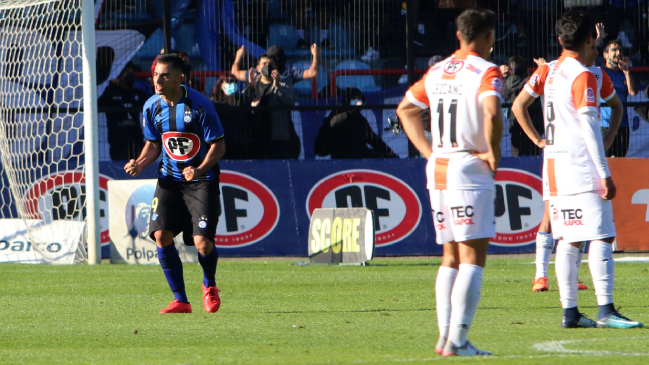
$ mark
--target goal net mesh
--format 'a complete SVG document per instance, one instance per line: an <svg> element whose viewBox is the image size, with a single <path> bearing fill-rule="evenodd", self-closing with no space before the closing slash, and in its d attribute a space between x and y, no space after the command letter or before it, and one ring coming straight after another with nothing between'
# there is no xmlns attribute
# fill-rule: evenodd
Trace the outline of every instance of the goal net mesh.
<svg viewBox="0 0 649 365"><path fill-rule="evenodd" d="M0 1L0 147L1 199L0 233L5 239L0 242L0 261L66 264L84 261L86 257L84 241L85 198L82 96L82 57L81 0L76 0L40 1Z"/></svg>

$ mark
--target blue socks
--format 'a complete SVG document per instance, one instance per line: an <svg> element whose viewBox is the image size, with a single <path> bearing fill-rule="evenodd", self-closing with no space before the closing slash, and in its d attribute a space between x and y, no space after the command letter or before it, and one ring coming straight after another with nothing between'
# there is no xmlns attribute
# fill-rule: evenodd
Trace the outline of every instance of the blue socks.
<svg viewBox="0 0 649 365"><path fill-rule="evenodd" d="M183 274L183 267L177 250L175 246L172 244L163 248L157 247L158 258L169 286L174 295L175 299L181 302L189 303L186 295Z"/></svg>
<svg viewBox="0 0 649 365"><path fill-rule="evenodd" d="M580 314L578 310L578 307L574 307L570 308L565 308L563 309L564 313L564 316L567 323L573 322L579 319L580 318Z"/></svg>
<svg viewBox="0 0 649 365"><path fill-rule="evenodd" d="M613 302L609 304L603 305L599 305L598 318L599 319L601 319L609 316L615 313L615 308Z"/></svg>
<svg viewBox="0 0 649 365"><path fill-rule="evenodd" d="M216 247L213 247L212 251L207 255L202 255L199 251L198 256L199 262L203 269L204 274L203 283L206 287L216 286L215 275L217 267L218 257L218 253Z"/></svg>

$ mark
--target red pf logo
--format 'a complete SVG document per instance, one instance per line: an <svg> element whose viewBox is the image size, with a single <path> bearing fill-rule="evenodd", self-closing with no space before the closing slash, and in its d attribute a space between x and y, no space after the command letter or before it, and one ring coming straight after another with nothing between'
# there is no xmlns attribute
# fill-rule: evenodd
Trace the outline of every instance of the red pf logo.
<svg viewBox="0 0 649 365"><path fill-rule="evenodd" d="M193 158L200 150L200 141L197 135L192 133L176 132L165 132L162 136L163 145L168 156L175 161L187 161Z"/></svg>
<svg viewBox="0 0 649 365"><path fill-rule="evenodd" d="M34 184L25 194L24 207L29 219L41 219L47 222L56 220L83 221L87 215L85 206L86 196L85 175L81 172L68 171L45 177ZM101 230L101 245L109 244L108 196L107 183L111 178L104 175L99 175L100 190L99 197L100 222Z"/></svg>
<svg viewBox="0 0 649 365"><path fill-rule="evenodd" d="M495 245L508 247L525 245L535 242L536 234L543 217L544 207L542 192L542 181L537 175L518 169L500 168L496 177L496 205L495 209L496 221L496 235L490 242Z"/></svg>
<svg viewBox="0 0 649 365"><path fill-rule="evenodd" d="M387 246L400 241L409 236L418 225L421 217L421 203L413 190L401 180L391 175L373 170L345 170L328 176L316 183L308 194L306 210L309 217L316 208L332 208L363 207L374 211L375 241L377 247Z"/></svg>
<svg viewBox="0 0 649 365"><path fill-rule="evenodd" d="M216 247L229 248L241 247L253 244L261 240L271 233L278 223L280 214L278 201L270 189L261 182L248 175L226 170L222 170L220 174L220 188L221 192L219 206L219 220L215 240Z"/></svg>
<svg viewBox="0 0 649 365"><path fill-rule="evenodd" d="M451 60L444 65L444 73L448 75L453 75L460 71L463 67L464 66L464 62L460 60Z"/></svg>

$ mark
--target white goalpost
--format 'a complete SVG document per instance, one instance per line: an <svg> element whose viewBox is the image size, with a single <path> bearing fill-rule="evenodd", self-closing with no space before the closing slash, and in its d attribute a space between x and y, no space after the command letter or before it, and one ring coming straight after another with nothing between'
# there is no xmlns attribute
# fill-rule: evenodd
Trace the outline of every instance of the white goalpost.
<svg viewBox="0 0 649 365"><path fill-rule="evenodd" d="M95 31L95 4L93 0L0 0L0 165L0 189L2 201L0 215L0 262L18 262L68 264L86 261L90 264L101 263L100 224L100 200L98 162L97 109Z"/></svg>

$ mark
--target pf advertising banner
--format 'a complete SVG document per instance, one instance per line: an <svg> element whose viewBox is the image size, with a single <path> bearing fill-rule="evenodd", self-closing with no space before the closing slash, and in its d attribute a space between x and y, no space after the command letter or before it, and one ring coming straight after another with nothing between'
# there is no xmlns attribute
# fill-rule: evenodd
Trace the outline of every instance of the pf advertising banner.
<svg viewBox="0 0 649 365"><path fill-rule="evenodd" d="M649 230L649 159L612 158L608 160L610 170L617 189L617 196L612 200L617 236L617 249L621 251L649 251L649 240L646 235Z"/></svg>
<svg viewBox="0 0 649 365"><path fill-rule="evenodd" d="M219 223L215 240L220 256L308 256L309 229L312 212L318 208L366 208L373 211L376 243L375 256L441 255L442 247L436 244L428 191L426 187L425 159L393 159L387 160L289 161L221 161L221 187ZM502 159L496 182L496 234L489 249L489 253L515 253L534 252L536 231L542 219L543 209L541 182L542 159L534 157ZM100 171L105 175L134 185L137 180L123 172L123 163L103 163ZM119 219L126 223L126 206L124 201L115 214L111 203L111 219ZM155 178L157 170L149 167L140 178Z"/></svg>

